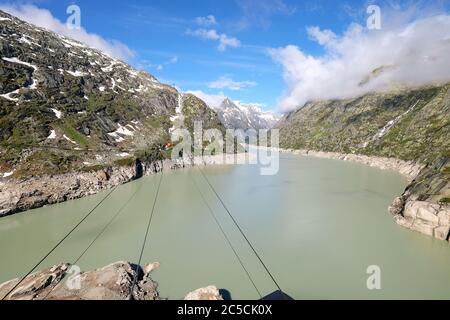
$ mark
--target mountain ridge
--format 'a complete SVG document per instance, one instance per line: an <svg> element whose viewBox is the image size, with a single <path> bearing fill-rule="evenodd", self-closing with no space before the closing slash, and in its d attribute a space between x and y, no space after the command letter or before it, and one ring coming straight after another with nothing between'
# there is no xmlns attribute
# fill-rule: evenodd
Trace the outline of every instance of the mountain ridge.
<svg viewBox="0 0 450 320"><path fill-rule="evenodd" d="M447 138L450 134L450 82L442 85L432 85L416 88L406 88L389 92L374 92L350 99L309 102L292 112L285 114L276 126L280 131L280 146L284 148L303 149L351 154L358 154L396 158L408 161L417 161L423 163L432 162L439 158L449 156L450 145Z"/></svg>
<svg viewBox="0 0 450 320"><path fill-rule="evenodd" d="M77 41L33 25L0 11L0 130L0 178L15 178L95 169L117 163L130 163L140 156L170 141L170 129L174 127L173 119L178 111L190 113L189 121L202 120L205 127L224 129L215 112L200 99L190 94L182 94L172 87L160 82L152 75L135 69L123 62ZM191 124L183 121L176 126L189 128Z"/></svg>
<svg viewBox="0 0 450 320"><path fill-rule="evenodd" d="M253 129L257 130L262 129L272 129L281 118L272 112L263 111L258 105L249 103L243 103L239 101L233 100L227 97L222 101L220 105L210 107L214 109L218 114L220 121L224 124L227 129L242 129L244 130Z"/></svg>

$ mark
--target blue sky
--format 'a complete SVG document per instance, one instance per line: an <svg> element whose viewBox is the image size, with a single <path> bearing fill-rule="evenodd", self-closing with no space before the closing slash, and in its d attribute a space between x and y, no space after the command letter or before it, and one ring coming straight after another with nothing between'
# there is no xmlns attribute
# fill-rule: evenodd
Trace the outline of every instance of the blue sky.
<svg viewBox="0 0 450 320"><path fill-rule="evenodd" d="M366 9L371 2L363 1L333 1L329 0L307 1L279 0L220 0L215 1L197 0L188 1L174 0L170 1L154 0L150 1L136 0L121 1L117 0L102 1L82 0L76 1L43 0L31 2L34 6L49 10L53 16L63 22L67 19L66 8L71 4L77 4L81 9L81 24L88 32L97 34L106 39L120 41L134 51L134 56L128 59L130 63L154 75L163 82L175 85L184 91L193 90L202 91L208 94L223 94L237 100L264 104L266 109L274 110L287 87L283 75L283 66L275 62L268 52L268 48L278 48L290 45L298 46L307 55L318 56L326 54L324 47L312 39L305 29L311 26L318 26L322 29L329 29L338 34L343 33L352 22L364 24L367 18ZM397 1L379 1L374 3L384 7L400 8L411 4ZM434 1L428 4L426 0L424 6L440 4L440 10L448 10L449 1ZM0 3L19 4L27 2L0 1ZM219 48L221 42L226 43Z"/></svg>

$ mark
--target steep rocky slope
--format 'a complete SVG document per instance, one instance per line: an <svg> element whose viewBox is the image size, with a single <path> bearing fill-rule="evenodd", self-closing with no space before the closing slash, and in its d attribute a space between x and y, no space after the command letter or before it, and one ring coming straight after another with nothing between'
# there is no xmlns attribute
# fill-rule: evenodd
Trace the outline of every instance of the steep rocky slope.
<svg viewBox="0 0 450 320"><path fill-rule="evenodd" d="M373 93L353 99L334 101L324 101L309 103L296 111L285 116L277 126L280 130L280 145L285 148L307 149L333 152L362 154L372 156L392 157L407 160L419 161L423 163L432 162L441 157L448 157L450 152L450 83L442 86L433 86L415 89L404 89L396 92L384 93Z"/></svg>
<svg viewBox="0 0 450 320"><path fill-rule="evenodd" d="M222 127L216 114L199 99L181 94L174 88L163 84L147 73L138 71L123 62L108 56L83 44L29 24L0 11L0 176L18 178L83 170L90 170L116 163L128 163L143 153L170 141L170 130L173 126L173 117L186 106L196 120L205 120L205 126L212 124L217 127Z"/></svg>

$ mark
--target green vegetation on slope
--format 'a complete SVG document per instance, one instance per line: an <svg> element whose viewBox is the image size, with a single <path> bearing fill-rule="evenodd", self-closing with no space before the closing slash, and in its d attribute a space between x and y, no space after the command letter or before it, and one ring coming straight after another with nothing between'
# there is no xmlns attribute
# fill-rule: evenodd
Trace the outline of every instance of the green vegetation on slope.
<svg viewBox="0 0 450 320"><path fill-rule="evenodd" d="M388 93L373 93L354 99L335 101L323 101L307 104L302 108L286 116L277 126L280 130L280 145L285 148L306 149L334 152L363 154L373 156L395 157L401 159L419 161L425 163L441 158L449 157L450 143L450 84L442 86L405 90L400 92ZM387 125L389 128L382 132ZM394 125L388 125L392 121Z"/></svg>

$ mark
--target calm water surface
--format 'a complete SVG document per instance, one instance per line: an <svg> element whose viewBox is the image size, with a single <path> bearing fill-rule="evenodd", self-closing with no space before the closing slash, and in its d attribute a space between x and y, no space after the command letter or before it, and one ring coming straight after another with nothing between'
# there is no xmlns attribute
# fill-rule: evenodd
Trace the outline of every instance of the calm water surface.
<svg viewBox="0 0 450 320"><path fill-rule="evenodd" d="M347 162L289 155L282 155L279 174L275 176L260 176L258 166L207 167L202 170L282 289L296 299L369 299L450 298L450 247L447 243L398 227L386 210L394 197L402 192L408 182L399 174ZM183 298L188 291L213 284L228 291L233 299L257 299L276 290L276 286L257 258L198 168L164 174L144 250L142 263L158 261L162 266L152 276L159 284L161 296L173 299ZM91 270L121 260L138 263L150 215L161 175L156 175L119 187L106 198L108 192L0 219L0 282L24 275L88 213L93 212L37 269L41 269L61 262L75 263L85 270ZM380 266L382 290L367 290L367 268L372 265Z"/></svg>

